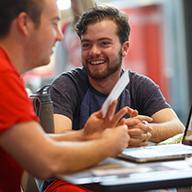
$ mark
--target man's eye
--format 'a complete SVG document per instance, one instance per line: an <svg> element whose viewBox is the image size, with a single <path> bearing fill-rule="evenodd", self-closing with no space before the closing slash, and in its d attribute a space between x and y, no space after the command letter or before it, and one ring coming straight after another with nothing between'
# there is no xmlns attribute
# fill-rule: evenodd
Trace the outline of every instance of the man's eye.
<svg viewBox="0 0 192 192"><path fill-rule="evenodd" d="M81 45L82 49L88 49L90 46L90 44L88 43L82 43Z"/></svg>
<svg viewBox="0 0 192 192"><path fill-rule="evenodd" d="M111 43L107 41L104 41L100 43L102 46L109 46Z"/></svg>

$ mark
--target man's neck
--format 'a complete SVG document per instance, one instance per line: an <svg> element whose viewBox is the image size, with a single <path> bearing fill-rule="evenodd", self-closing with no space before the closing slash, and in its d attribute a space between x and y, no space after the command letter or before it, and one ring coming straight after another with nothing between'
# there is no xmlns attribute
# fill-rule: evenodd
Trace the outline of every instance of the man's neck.
<svg viewBox="0 0 192 192"><path fill-rule="evenodd" d="M0 40L0 47L2 47L5 51L14 67L19 74L25 73L24 72L23 63L24 63L22 58L21 55L21 50L19 46L15 47L13 46L15 45L8 40Z"/></svg>
<svg viewBox="0 0 192 192"><path fill-rule="evenodd" d="M112 74L108 77L105 79L101 80L97 80L93 79L91 77L87 77L89 78L89 81L93 88L100 92L104 94L109 94L118 80L119 80L122 69L120 68L121 69Z"/></svg>

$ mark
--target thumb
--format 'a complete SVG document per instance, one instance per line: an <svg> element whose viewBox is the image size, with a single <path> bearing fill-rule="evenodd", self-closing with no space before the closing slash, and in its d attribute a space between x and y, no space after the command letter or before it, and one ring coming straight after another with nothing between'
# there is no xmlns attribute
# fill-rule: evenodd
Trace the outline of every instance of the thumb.
<svg viewBox="0 0 192 192"><path fill-rule="evenodd" d="M94 115L99 118L102 118L103 116L101 111L96 111L98 112L94 112Z"/></svg>
<svg viewBox="0 0 192 192"><path fill-rule="evenodd" d="M122 118L119 123L119 125L124 125L126 123L126 119L124 118Z"/></svg>

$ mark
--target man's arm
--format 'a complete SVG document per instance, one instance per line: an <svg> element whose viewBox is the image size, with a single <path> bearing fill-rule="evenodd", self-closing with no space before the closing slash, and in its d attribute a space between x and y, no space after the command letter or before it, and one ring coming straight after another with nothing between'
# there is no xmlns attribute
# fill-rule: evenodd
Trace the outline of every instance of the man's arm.
<svg viewBox="0 0 192 192"><path fill-rule="evenodd" d="M111 129L105 129L102 134L100 138L91 141L77 142L56 142L52 140L49 136L45 134L39 124L35 122L27 122L18 124L6 131L0 135L0 146L15 159L21 164L24 169L25 169L33 175L42 179L45 179L49 177L56 176L69 173L83 169L94 165L105 158L110 156L114 156L121 152L121 150L127 146L128 141L129 137L127 133L127 126L121 126Z"/></svg>
<svg viewBox="0 0 192 192"><path fill-rule="evenodd" d="M166 108L159 111L152 115L153 121L153 122L149 124L151 126L152 130L152 136L150 140L154 142L159 142L164 140L175 135L183 132L184 130L184 126L179 119L174 111L170 108Z"/></svg>
<svg viewBox="0 0 192 192"><path fill-rule="evenodd" d="M84 126L87 127L88 132L92 133L98 130L98 127L101 131L102 130L107 127L113 127L117 126L125 114L131 114L134 110L128 107L123 107L115 114L114 115L117 103L117 102L115 99L110 105L109 107L105 118L102 117L102 115L101 111L96 112L91 115ZM66 131L72 130L72 123L71 119L66 116L59 114L54 114L54 121L55 133L62 133ZM90 121L91 119L91 123Z"/></svg>
<svg viewBox="0 0 192 192"><path fill-rule="evenodd" d="M123 119L120 124L125 124L129 127L128 134L130 135L129 146L130 147L137 147L147 145L147 143L151 136L151 128L147 125L144 124L144 120L146 122L151 122L152 120L153 119L147 116L138 115L138 114L137 110L132 109L128 107L129 108L127 108L129 116L133 118ZM70 139L77 140L82 140L82 131L69 131L67 130L72 130L72 121L67 117L63 115L58 114L54 114L55 132L57 133L61 133L65 132L67 134L63 135L58 135L56 136L53 134L50 136L56 140L62 140L64 136L65 141L66 140L72 140ZM98 127L98 123L91 123L88 127L94 124ZM95 131L91 131L92 134ZM89 128L87 129L90 130Z"/></svg>
<svg viewBox="0 0 192 192"><path fill-rule="evenodd" d="M130 136L129 145L129 147L137 147L147 145L147 142L150 141L155 142L159 142L171 137L184 131L184 127L180 120L178 118L176 114L173 110L169 108L165 108L157 112L153 115L151 119L147 116L138 115L138 113L135 113L137 114L130 116L133 118L124 119L123 122L124 123L129 127L128 132Z"/></svg>

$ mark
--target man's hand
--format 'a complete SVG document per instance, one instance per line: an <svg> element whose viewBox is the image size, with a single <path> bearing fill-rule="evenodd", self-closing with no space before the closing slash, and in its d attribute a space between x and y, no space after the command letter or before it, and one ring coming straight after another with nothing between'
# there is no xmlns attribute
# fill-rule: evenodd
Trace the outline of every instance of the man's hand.
<svg viewBox="0 0 192 192"><path fill-rule="evenodd" d="M106 115L103 119L103 117L101 111L98 111L92 114L87 121L84 127L83 132L85 139L91 139L100 137L102 132L105 128L111 128L116 127L119 123L123 116L129 112L128 107L124 107L121 109L115 114L114 113L117 103L117 101L113 101L110 105Z"/></svg>
<svg viewBox="0 0 192 192"><path fill-rule="evenodd" d="M129 146L130 147L138 147L147 145L147 143L151 137L152 135L152 128L151 128L149 123L147 123L152 121L152 118L147 116L140 115L136 115L136 116L129 117L131 118L121 120L121 124L126 124L128 127L128 134L130 135Z"/></svg>
<svg viewBox="0 0 192 192"><path fill-rule="evenodd" d="M129 140L130 138L128 134L127 135L128 129L126 125L120 125L122 126L118 126L112 129L110 128L105 129L102 133L101 136L101 138L104 142L103 147L108 146L107 148L108 148L107 152L109 153L108 155L112 157L117 156L122 150L128 146Z"/></svg>

